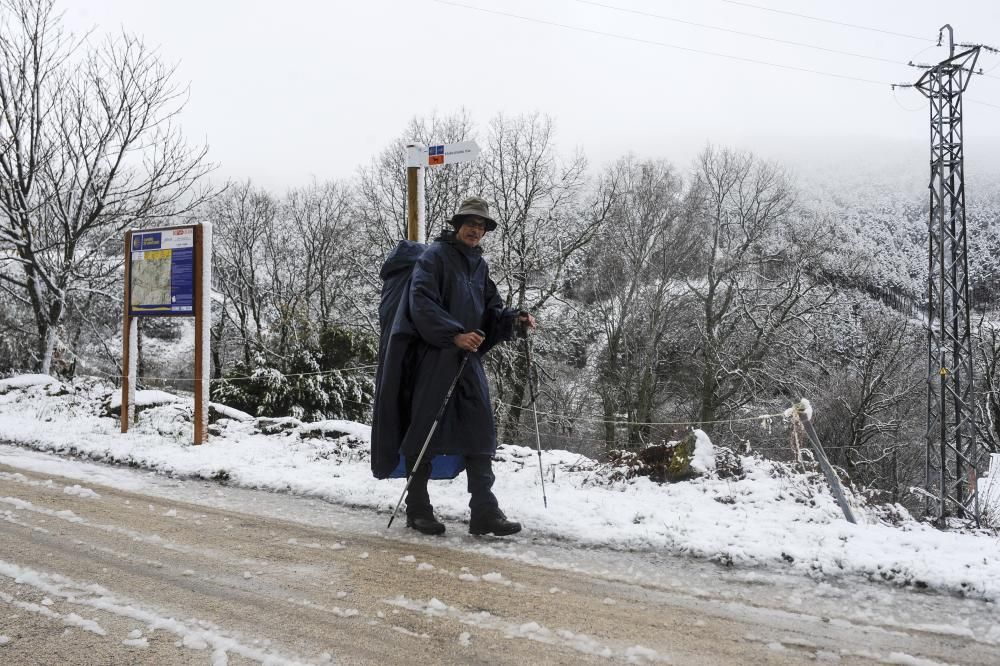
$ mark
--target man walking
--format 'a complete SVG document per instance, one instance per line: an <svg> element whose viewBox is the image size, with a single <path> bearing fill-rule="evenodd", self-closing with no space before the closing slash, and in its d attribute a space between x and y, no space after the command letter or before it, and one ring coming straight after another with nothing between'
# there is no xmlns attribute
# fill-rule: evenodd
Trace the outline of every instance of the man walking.
<svg viewBox="0 0 1000 666"><path fill-rule="evenodd" d="M496 448L495 425L482 358L494 345L514 338L517 325L534 329L536 320L529 314L504 307L479 246L485 234L497 228L485 200L476 196L465 200L450 221L454 230L438 237L426 250L414 243L402 242L383 265L383 279L416 260L407 289L401 293L389 327L383 322L372 436L372 465L375 476L385 479L401 453L408 476L412 475L406 501L407 526L426 534L442 534L446 527L435 517L426 485L437 462L449 456L460 463L451 475L452 479L464 464L470 498L471 519L469 533L507 535L520 531L521 524L506 519L493 492L492 456ZM465 354L469 357L419 468L413 468L438 410Z"/></svg>

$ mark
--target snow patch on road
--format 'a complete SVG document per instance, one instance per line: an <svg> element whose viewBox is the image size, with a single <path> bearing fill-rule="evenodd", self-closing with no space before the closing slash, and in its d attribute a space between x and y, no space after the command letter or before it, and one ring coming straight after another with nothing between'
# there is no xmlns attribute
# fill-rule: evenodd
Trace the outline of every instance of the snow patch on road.
<svg viewBox="0 0 1000 666"><path fill-rule="evenodd" d="M74 484L73 486L68 486L64 487L63 492L69 495L85 498L100 498L100 495L91 489Z"/></svg>
<svg viewBox="0 0 1000 666"><path fill-rule="evenodd" d="M408 598L403 594L392 599L384 600L387 604L433 617L445 617L464 624L502 633L509 638L521 638L545 644L562 646L584 654L631 663L644 663L669 662L668 658L649 648L639 645L619 647L605 644L583 633L577 633L567 629L552 630L534 621L520 623L510 622L493 615L487 611L469 612L450 606L434 597L425 602Z"/></svg>
<svg viewBox="0 0 1000 666"><path fill-rule="evenodd" d="M932 624L918 624L914 625L899 625L909 631L918 631L939 634L945 636L951 636L963 638L967 638L975 640L976 637L974 633L969 627L952 625Z"/></svg>
<svg viewBox="0 0 1000 666"><path fill-rule="evenodd" d="M933 660L912 656L905 653L897 652L891 652L887 658L883 659L883 663L903 665L904 666L948 666L947 664Z"/></svg>
<svg viewBox="0 0 1000 666"><path fill-rule="evenodd" d="M27 510L58 518L73 523L86 523L86 520L78 516L73 512L69 510L53 510L38 506L29 501L8 496L0 498L0 503L10 504L19 510Z"/></svg>
<svg viewBox="0 0 1000 666"><path fill-rule="evenodd" d="M505 578L498 572L490 572L482 576L482 580L489 583L500 584L500 585L509 586L511 585L511 581Z"/></svg>
<svg viewBox="0 0 1000 666"><path fill-rule="evenodd" d="M392 629L397 632L408 636L425 639L429 639L429 635L426 633L417 633L400 626L392 625Z"/></svg>
<svg viewBox="0 0 1000 666"><path fill-rule="evenodd" d="M43 487L55 489L59 487L54 481L50 480L42 481L38 481L31 479L20 473L12 473L0 472L0 479L9 480L13 481L17 483L34 487ZM96 499L101 498L99 494L89 488L83 487L78 484L74 484L70 486L63 486L63 493L69 495L84 498L92 498Z"/></svg>
<svg viewBox="0 0 1000 666"><path fill-rule="evenodd" d="M12 579L15 583L30 586L49 596L58 598L67 603L85 606L114 615L133 619L142 622L152 630L162 629L178 636L181 645L190 649L202 649L213 648L213 663L227 663L226 654L231 653L252 660L279 666L301 666L304 661L249 646L214 629L209 622L193 619L183 622L156 611L142 607L134 601L118 597L98 584L79 582L58 574L41 572L0 560L0 575ZM64 616L43 606L17 600L7 593L0 593L0 599L12 605L53 618L102 636L107 634L96 621L85 619L72 612Z"/></svg>
<svg viewBox="0 0 1000 666"><path fill-rule="evenodd" d="M0 502L13 505L17 509L26 510L78 524L86 525L109 532L121 534L142 542L176 552L194 552L191 548L173 543L155 534L146 534L115 525L108 525L92 523L68 510L58 511L38 506L28 501L17 498L7 497L1 497ZM156 509L150 505L151 511Z"/></svg>
<svg viewBox="0 0 1000 666"><path fill-rule="evenodd" d="M20 600L4 592L0 592L0 600L14 607L51 619L59 621L66 625L82 629L100 636L105 636L106 632L96 620L88 620L75 613L62 614L52 610L46 606ZM31 584L29 579L17 577L14 582L21 584ZM0 575L4 574L0 565Z"/></svg>

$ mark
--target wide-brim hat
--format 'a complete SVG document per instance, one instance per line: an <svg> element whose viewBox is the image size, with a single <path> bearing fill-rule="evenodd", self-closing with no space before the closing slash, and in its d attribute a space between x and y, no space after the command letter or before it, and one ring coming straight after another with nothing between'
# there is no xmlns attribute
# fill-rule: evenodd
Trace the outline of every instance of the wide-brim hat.
<svg viewBox="0 0 1000 666"><path fill-rule="evenodd" d="M496 229L498 223L490 216L488 203L482 197L471 197L464 200L458 210L449 221L456 229L461 227L465 217L474 216L481 218L486 221L486 231L492 231Z"/></svg>

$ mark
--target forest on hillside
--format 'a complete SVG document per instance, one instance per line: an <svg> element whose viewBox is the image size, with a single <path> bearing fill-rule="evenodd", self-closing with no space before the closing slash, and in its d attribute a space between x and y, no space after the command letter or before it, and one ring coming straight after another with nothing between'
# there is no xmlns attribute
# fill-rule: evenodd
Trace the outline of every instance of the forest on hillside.
<svg viewBox="0 0 1000 666"><path fill-rule="evenodd" d="M404 144L479 141L483 154L474 162L425 170L427 242L441 233L462 199L474 193L488 200L499 227L483 241L492 276L509 306L531 311L541 324L532 341L540 388L537 407L544 446L595 455L676 439L693 426L705 429L719 445L785 458L795 455L787 429L774 417L803 396L812 402L816 427L831 459L854 483L890 501L905 501L910 486L923 484L928 374L925 322L928 205L925 182L902 188L895 179L800 184L780 165L740 150L709 144L692 164L625 154L608 164L591 164L584 153L559 151L556 121L544 114L498 115L483 126L464 111L415 118L350 178L312 181L280 193L246 182L216 183L205 147L188 143L178 122L185 94L172 69L138 39L123 34L95 45L64 35L51 2L4 1L5 39L0 51L0 369L60 376L97 375L116 383L121 374L123 237L126 230L205 221L213 224L212 399L260 415L291 415L304 419L369 419L378 335L379 270L385 257L406 233ZM1000 292L1000 189L972 179L968 215L981 446L1000 452L1000 333L994 315ZM533 443L526 340L494 350L489 361L500 441ZM191 374L188 320L141 320L140 381L147 386L183 387Z"/></svg>

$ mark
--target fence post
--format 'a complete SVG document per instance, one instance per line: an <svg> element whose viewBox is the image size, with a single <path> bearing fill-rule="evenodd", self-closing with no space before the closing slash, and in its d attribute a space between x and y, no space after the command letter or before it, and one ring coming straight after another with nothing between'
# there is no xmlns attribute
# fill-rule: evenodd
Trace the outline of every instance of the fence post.
<svg viewBox="0 0 1000 666"><path fill-rule="evenodd" d="M794 416L801 422L808 437L813 446L818 461L831 487L839 505L842 510L847 521L855 525L857 523L844 494L840 481L828 460L816 433L808 412L808 405L804 400L793 407Z"/></svg>

